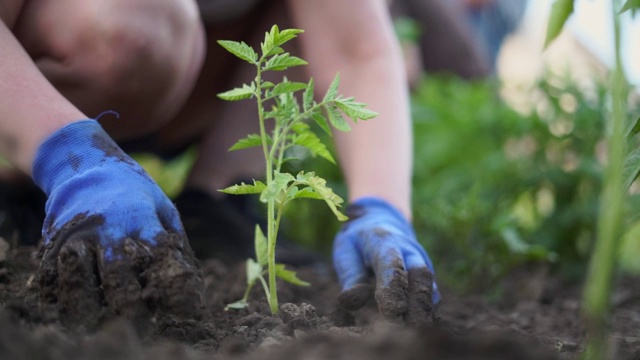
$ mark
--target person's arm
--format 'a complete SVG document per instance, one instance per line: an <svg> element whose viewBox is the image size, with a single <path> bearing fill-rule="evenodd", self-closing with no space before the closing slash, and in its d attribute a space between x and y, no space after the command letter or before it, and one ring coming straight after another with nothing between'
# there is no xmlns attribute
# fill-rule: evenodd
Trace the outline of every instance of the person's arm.
<svg viewBox="0 0 640 360"><path fill-rule="evenodd" d="M75 120L86 118L84 114L64 98L46 79L41 73L4 23L0 21L0 48L2 52L0 56L0 154L15 166L27 174L31 174L31 167L37 147L53 132Z"/></svg>
<svg viewBox="0 0 640 360"><path fill-rule="evenodd" d="M377 118L358 124L349 133L335 133L340 160L347 182L350 200L368 196L381 197L400 209L407 218L411 218L412 137L408 97L408 87L400 48L395 36L385 0L308 0L304 1L290 0L295 25L306 31L300 38L304 58L309 60L310 75L314 78L320 93L325 92L337 71L341 76L340 93L355 97L357 101L367 103L371 109L379 113Z"/></svg>
<svg viewBox="0 0 640 360"><path fill-rule="evenodd" d="M377 118L353 125L351 133L336 134L339 156L349 191L348 221L337 234L333 246L333 263L343 290L337 301L348 311L362 307L372 295L368 279L371 271L376 278L375 298L381 313L389 319L401 318L411 323L426 324L432 322L433 306L439 299L432 262L418 240L410 222L411 211L412 139L407 80L404 71L399 45L394 35L385 0L290 0L296 26L306 30L300 37L304 56L309 62L311 73L321 93L327 89L336 72L340 72L342 80L340 92L367 104L380 114Z"/></svg>

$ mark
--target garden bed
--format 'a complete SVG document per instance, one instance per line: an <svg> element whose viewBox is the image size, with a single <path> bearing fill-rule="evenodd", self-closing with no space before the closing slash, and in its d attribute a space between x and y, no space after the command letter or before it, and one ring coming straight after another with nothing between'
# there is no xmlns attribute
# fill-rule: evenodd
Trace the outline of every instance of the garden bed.
<svg viewBox="0 0 640 360"><path fill-rule="evenodd" d="M60 317L55 305L40 305L33 279L39 263L36 248L25 247L8 251L0 271L0 358L7 359L317 359L572 359L579 357L584 345L584 330L580 321L578 287L569 287L550 281L542 281L544 285L535 297L515 284L534 284L541 279L538 271L523 271L511 278L504 297L491 303L481 296L461 296L445 290L433 327L417 329L382 321L373 303L353 314L336 309L336 300L339 289L329 269L300 269L300 275L314 285L307 288L288 286L283 283L280 287L281 310L279 316L272 317L260 289L254 289L249 309L224 311L224 306L242 296L245 281L243 264L229 268L217 260L206 260L202 265L206 289L206 299L211 318L201 321L179 320L150 321L144 324L105 317L95 331L82 326L71 329L61 326ZM615 359L640 359L640 287L635 279L624 279L614 295L615 310L611 340L616 351Z"/></svg>

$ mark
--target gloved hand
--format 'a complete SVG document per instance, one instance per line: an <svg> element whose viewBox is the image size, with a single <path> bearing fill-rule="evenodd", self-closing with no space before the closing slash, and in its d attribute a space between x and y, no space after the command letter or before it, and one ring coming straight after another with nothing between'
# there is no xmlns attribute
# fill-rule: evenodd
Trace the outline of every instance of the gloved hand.
<svg viewBox="0 0 640 360"><path fill-rule="evenodd" d="M128 317L143 317L168 314L181 317L198 318L203 312L202 297L203 285L195 259L184 232L177 210L163 192L138 164L122 151L95 120L83 120L65 126L50 136L38 149L33 166L33 180L47 193L46 216L43 229L44 251L39 276L42 300L52 303L58 302L68 321L85 321L104 311L104 306L116 314Z"/></svg>
<svg viewBox="0 0 640 360"><path fill-rule="evenodd" d="M368 276L372 270L376 280L375 298L382 315L389 319L403 319L408 322L419 325L429 324L432 320L433 305L439 303L440 297L435 281L433 265L425 250L417 241L413 228L400 212L382 199L367 196L347 206L346 213L349 219L335 237L333 248L333 261L343 290L339 298L339 303L348 310L356 310L364 305L371 296L371 290L368 284Z"/></svg>

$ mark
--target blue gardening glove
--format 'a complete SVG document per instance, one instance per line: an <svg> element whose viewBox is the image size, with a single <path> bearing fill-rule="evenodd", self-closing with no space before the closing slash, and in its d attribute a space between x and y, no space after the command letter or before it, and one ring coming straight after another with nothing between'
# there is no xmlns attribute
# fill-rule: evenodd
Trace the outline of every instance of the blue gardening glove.
<svg viewBox="0 0 640 360"><path fill-rule="evenodd" d="M44 252L39 274L42 298L48 302L57 302L70 321L83 319L104 311L104 306L116 314L131 317L142 317L168 314L182 317L197 318L201 316L203 283L177 211L169 199L140 166L120 149L95 120L83 120L65 126L50 136L38 149L33 166L33 179L48 196L43 232Z"/></svg>
<svg viewBox="0 0 640 360"><path fill-rule="evenodd" d="M400 212L382 199L367 196L347 206L346 213L349 219L335 237L333 249L333 261L343 290L339 298L340 305L348 310L355 310L363 306L371 296L371 290L368 284L369 275L372 271L376 279L375 299L383 316L390 319L402 318L407 322L420 325L432 322L433 305L439 303L440 297L435 281L433 265L423 247L417 242L415 233L411 225Z"/></svg>

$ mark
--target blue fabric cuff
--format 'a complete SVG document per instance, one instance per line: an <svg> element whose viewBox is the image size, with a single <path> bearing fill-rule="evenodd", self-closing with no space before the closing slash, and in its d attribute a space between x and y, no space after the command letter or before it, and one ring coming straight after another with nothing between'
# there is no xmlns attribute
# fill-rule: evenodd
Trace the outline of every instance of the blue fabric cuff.
<svg viewBox="0 0 640 360"><path fill-rule="evenodd" d="M105 151L98 148L97 143L106 143L118 147L95 119L85 119L66 125L52 134L39 146L34 159L32 171L34 181L48 196L59 185L71 177L86 170L94 167L104 161Z"/></svg>
<svg viewBox="0 0 640 360"><path fill-rule="evenodd" d="M401 211L391 204L385 200L379 197L369 196L371 197L363 197L356 200L350 204L347 208L347 212L349 211L348 209L353 206L365 208L368 212L375 212L380 214L387 213L393 216L397 220L410 226L409 222L401 212Z"/></svg>

